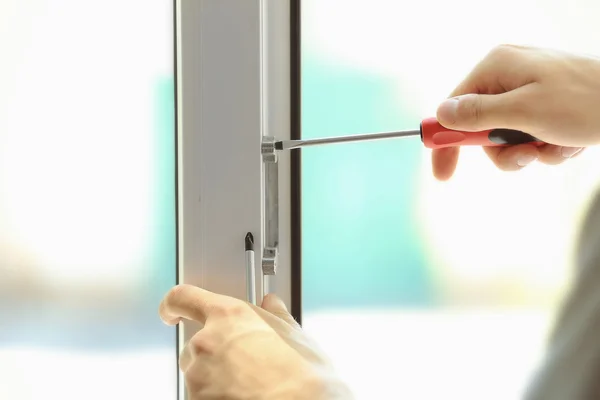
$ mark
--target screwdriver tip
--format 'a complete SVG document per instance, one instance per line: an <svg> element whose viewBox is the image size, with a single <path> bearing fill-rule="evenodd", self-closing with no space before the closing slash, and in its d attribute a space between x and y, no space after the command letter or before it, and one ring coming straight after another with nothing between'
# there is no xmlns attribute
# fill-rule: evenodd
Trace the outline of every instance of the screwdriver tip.
<svg viewBox="0 0 600 400"><path fill-rule="evenodd" d="M253 251L254 249L254 239L252 233L248 232L245 238L245 251Z"/></svg>
<svg viewBox="0 0 600 400"><path fill-rule="evenodd" d="M282 141L278 141L277 143L276 141L274 145L276 150L283 150L283 143Z"/></svg>

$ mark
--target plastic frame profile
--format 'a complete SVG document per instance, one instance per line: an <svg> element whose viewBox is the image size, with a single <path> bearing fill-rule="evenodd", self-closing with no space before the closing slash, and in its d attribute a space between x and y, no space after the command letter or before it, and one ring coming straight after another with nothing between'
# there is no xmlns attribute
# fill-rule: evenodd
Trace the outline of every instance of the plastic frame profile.
<svg viewBox="0 0 600 400"><path fill-rule="evenodd" d="M245 234L251 231L255 240L255 264L262 266L263 250L268 249L273 236L265 236L273 220L266 217L265 198L267 190L277 191L277 275L270 275L263 283L263 268L257 268L256 287L258 295L265 289L277 293L291 308L290 235L290 154L277 154L277 188L265 184L274 175L263 161L261 149L264 136L285 140L290 138L290 2L279 0L174 0L176 15L176 71L177 147L178 283L192 284L214 292L245 299L247 288L244 245ZM178 353L201 326L186 323L178 331ZM180 373L178 399L187 399L184 383Z"/></svg>

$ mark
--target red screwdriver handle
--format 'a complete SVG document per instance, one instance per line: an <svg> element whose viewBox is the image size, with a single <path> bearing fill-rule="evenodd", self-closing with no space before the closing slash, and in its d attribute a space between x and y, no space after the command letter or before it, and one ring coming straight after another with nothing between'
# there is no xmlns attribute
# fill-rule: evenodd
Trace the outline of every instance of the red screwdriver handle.
<svg viewBox="0 0 600 400"><path fill-rule="evenodd" d="M425 147L432 149L436 149L448 147L467 146L507 146L526 143L530 143L537 146L545 144L538 139L528 134L521 131L508 129L496 129L474 132L467 132L448 129L444 127L438 122L436 118L429 118L422 121L421 126L421 138Z"/></svg>

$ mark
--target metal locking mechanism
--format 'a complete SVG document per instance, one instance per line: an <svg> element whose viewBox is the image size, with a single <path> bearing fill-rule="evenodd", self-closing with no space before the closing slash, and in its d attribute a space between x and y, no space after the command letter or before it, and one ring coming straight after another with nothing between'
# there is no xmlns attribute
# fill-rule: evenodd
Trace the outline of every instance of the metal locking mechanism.
<svg viewBox="0 0 600 400"><path fill-rule="evenodd" d="M263 171L264 193L264 202L263 206L264 218L264 245L262 255L262 268L265 287L264 292L268 294L269 290L268 285L269 281L268 277L276 275L278 262L279 230L279 201L278 158L275 147L275 137L264 136L261 145L261 152L264 165Z"/></svg>

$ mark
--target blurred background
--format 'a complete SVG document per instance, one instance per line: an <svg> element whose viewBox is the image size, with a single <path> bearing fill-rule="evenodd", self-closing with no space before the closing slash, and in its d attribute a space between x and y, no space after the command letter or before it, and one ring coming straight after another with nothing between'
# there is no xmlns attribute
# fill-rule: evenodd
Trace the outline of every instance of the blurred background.
<svg viewBox="0 0 600 400"><path fill-rule="evenodd" d="M174 399L176 391L175 335L156 318L156 305L175 280L174 115L173 82L173 9L171 0L82 2L74 0L4 0L0 1L0 349L0 399L96 399L115 398ZM571 279L572 248L587 206L600 181L599 151L592 148L559 169L535 165L511 174L497 172L479 149L464 149L455 179L443 184L431 179L428 153L417 139L343 145L303 150L303 290L305 327L317 338L360 398L473 399L518 399L540 357L555 312ZM600 38L593 33L600 5L594 0L506 0L500 3L471 0L402 2L395 0L303 0L303 137L313 137L416 128L422 118L434 115L437 105L492 47L501 43L529 44L600 54Z"/></svg>
<svg viewBox="0 0 600 400"><path fill-rule="evenodd" d="M174 330L162 325L156 314L159 299L175 282L174 98L173 93L173 0L83 2L75 0L1 0L0 5L0 253L0 399L20 400L45 398L78 399L175 399L177 366Z"/></svg>
<svg viewBox="0 0 600 400"><path fill-rule="evenodd" d="M600 159L598 149L590 149L561 167L531 166L517 173L500 173L478 148L463 149L457 174L450 182L438 183L431 177L430 154L417 139L409 139L303 149L303 323L333 358L339 370L361 399L518 399L539 362L556 311L571 279L573 246L586 209L600 181ZM304 138L417 128L422 118L434 116L438 105L492 47L504 43L535 45L600 55L600 38L595 32L600 3L592 0L510 0L494 2L472 0L403 2L395 0L302 0L302 19L302 134Z"/></svg>

